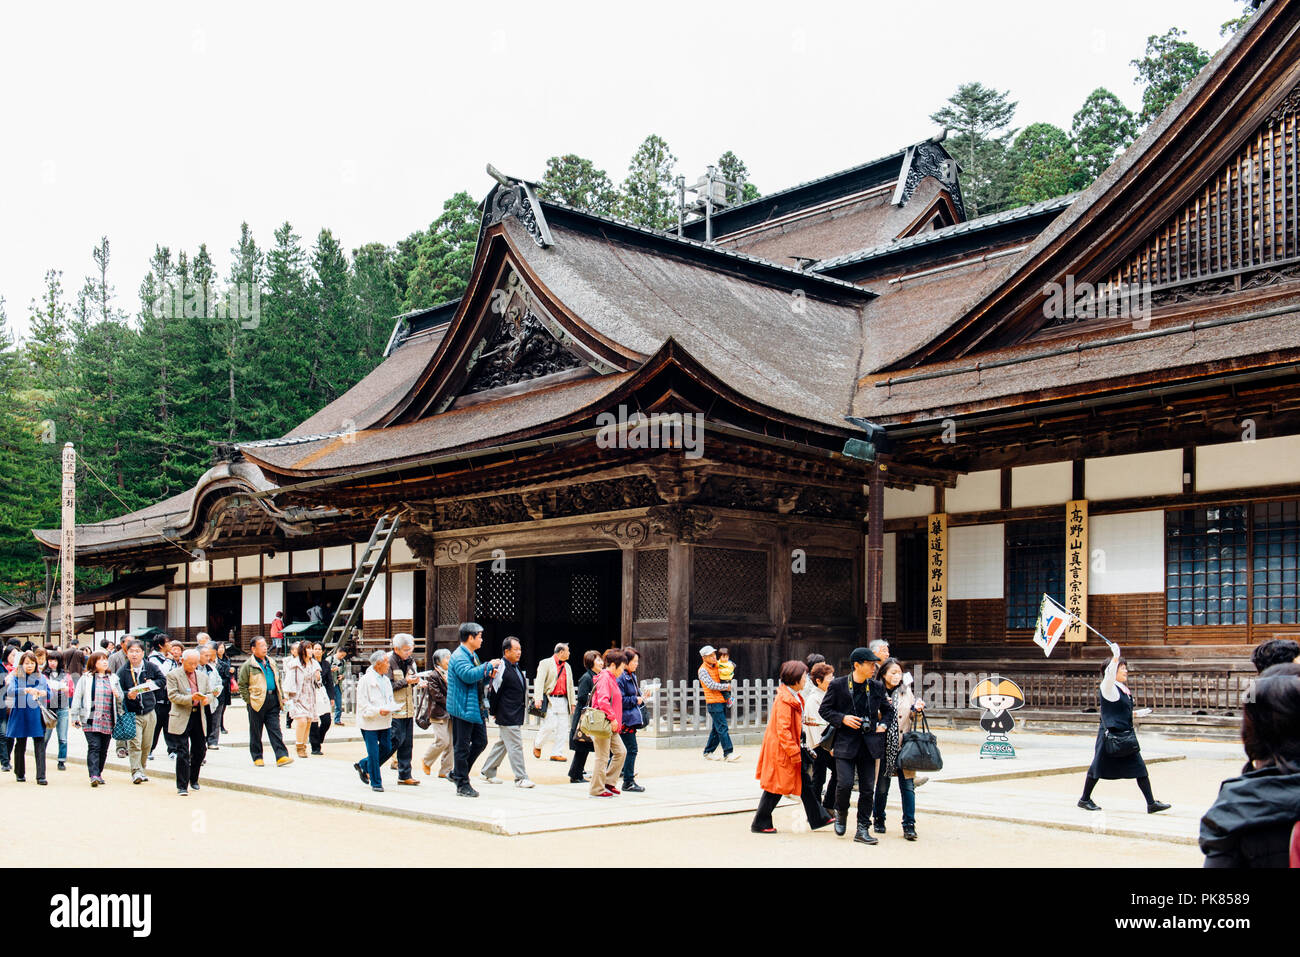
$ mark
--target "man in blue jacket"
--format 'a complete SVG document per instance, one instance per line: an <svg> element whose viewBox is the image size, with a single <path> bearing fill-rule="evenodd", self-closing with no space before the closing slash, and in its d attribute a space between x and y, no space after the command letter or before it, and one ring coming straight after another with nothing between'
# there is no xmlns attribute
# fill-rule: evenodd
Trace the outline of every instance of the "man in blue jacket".
<svg viewBox="0 0 1300 957"><path fill-rule="evenodd" d="M463 622L459 629L460 645L452 655L448 667L447 711L451 718L454 755L454 766L449 778L456 786L458 796L477 797L479 793L470 785L470 771L473 764L487 747L487 738L485 720L487 709L484 702L483 683L492 677L500 662L499 658L481 664L476 653L482 642L483 627L475 622Z"/></svg>

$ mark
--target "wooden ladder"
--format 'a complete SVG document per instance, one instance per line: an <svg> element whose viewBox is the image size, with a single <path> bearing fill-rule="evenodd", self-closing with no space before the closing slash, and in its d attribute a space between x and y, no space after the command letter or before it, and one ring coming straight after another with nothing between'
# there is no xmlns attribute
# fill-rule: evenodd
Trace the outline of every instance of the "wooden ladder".
<svg viewBox="0 0 1300 957"><path fill-rule="evenodd" d="M332 653L351 632L360 618L364 603L373 585L380 568L388 554L400 520L386 515L380 517L361 555L347 587L325 631L322 642L326 649L326 655Z"/></svg>

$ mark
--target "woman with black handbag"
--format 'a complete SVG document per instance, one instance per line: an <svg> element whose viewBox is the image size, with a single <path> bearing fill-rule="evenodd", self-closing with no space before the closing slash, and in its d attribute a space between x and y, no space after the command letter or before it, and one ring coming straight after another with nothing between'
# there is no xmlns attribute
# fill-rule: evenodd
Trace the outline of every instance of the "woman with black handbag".
<svg viewBox="0 0 1300 957"><path fill-rule="evenodd" d="M1090 797L1099 779L1114 779L1135 778L1146 801L1148 814L1168 810L1172 805L1155 800L1133 724L1133 697L1126 685L1128 674L1127 662L1120 655L1118 646L1112 645L1113 655L1103 670L1099 693L1100 720L1093 761L1088 771L1082 796L1078 802L1079 807L1093 812L1101 809Z"/></svg>
<svg viewBox="0 0 1300 957"><path fill-rule="evenodd" d="M901 661L890 657L880 667L881 681L894 709L886 738L885 754L880 761L873 807L873 830L878 834L886 833L885 810L892 779L897 776L902 807L902 831L906 841L918 840L915 824L915 771L903 768L899 761L900 746L904 735L911 731L913 713L924 709L924 702L915 698L909 682L905 682Z"/></svg>

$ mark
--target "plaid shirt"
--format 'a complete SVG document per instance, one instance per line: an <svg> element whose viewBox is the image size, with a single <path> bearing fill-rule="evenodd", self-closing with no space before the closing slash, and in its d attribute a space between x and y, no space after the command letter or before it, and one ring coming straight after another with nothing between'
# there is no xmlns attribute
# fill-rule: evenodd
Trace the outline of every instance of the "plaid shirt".
<svg viewBox="0 0 1300 957"><path fill-rule="evenodd" d="M108 734L112 733L114 721L114 701L110 678L106 676L97 676L93 679L94 695L94 701L88 730L99 733Z"/></svg>

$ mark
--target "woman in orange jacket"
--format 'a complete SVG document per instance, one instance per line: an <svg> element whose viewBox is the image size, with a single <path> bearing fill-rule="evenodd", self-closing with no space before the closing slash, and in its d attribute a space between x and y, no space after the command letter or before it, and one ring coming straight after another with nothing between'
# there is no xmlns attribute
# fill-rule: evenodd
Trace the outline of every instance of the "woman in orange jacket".
<svg viewBox="0 0 1300 957"><path fill-rule="evenodd" d="M833 823L834 817L828 815L813 793L802 789L802 764L804 759L801 744L803 721L803 702L798 693L805 683L807 668L803 662L787 661L781 666L780 681L760 750L757 778L763 791L751 828L754 833L776 834L771 815L783 794L801 797L810 830L816 830Z"/></svg>

